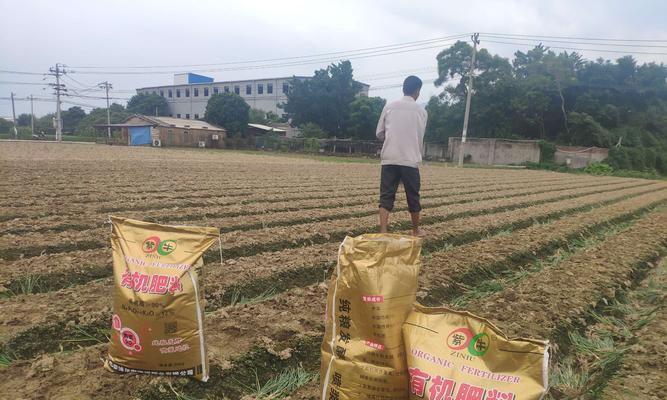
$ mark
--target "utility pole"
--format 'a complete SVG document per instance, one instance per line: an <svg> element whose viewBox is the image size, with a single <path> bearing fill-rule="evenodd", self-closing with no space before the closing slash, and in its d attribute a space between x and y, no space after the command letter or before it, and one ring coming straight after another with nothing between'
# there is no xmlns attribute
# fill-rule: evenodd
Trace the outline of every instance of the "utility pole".
<svg viewBox="0 0 667 400"><path fill-rule="evenodd" d="M107 129L108 137L109 141L111 139L111 135L110 118L109 93L109 89L112 89L112 85L107 81L104 81L98 85L98 87L103 88L104 88L106 92L107 114Z"/></svg>
<svg viewBox="0 0 667 400"><path fill-rule="evenodd" d="M15 93L11 92L12 113L13 126L14 132L14 138L17 139L18 139L18 134L16 124L15 107L14 98L14 94Z"/></svg>
<svg viewBox="0 0 667 400"><path fill-rule="evenodd" d="M34 137L35 134L34 127L34 115L33 100L33 96L31 93L30 97L31 111L31 133Z"/></svg>
<svg viewBox="0 0 667 400"><path fill-rule="evenodd" d="M475 64L477 47L479 43L479 33L474 33L471 37L473 44L473 50L472 57L469 74L469 79L468 88L464 118L464 122L462 134L462 137L459 154L458 165L460 168L463 164L465 143L466 143L467 132L471 102L471 98L473 90L473 85Z"/></svg>
<svg viewBox="0 0 667 400"><path fill-rule="evenodd" d="M56 77L56 84L51 84L54 88L57 99L56 126L56 141L60 142L62 139L62 131L61 108L61 94L64 95L67 90L65 87L65 85L60 83L60 76L65 74L66 72L63 65L56 63L55 68L50 68L50 74Z"/></svg>

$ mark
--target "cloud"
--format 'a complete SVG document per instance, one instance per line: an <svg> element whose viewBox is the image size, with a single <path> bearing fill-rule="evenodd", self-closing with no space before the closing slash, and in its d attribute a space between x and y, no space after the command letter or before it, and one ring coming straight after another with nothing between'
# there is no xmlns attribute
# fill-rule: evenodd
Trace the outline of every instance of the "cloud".
<svg viewBox="0 0 667 400"><path fill-rule="evenodd" d="M659 1L547 1L502 1L482 0L475 2L429 1L308 1L304 0L270 1L168 1L146 0L86 1L82 0L17 2L9 0L0 0L0 9L6 17L0 27L0 69L45 72L58 61L74 67L89 66L183 65L297 56L385 45L476 31L539 35L628 38L667 38L664 17L667 13L667 2ZM375 87L401 83L403 72L416 71L424 79L435 77L435 72L426 70L435 66L435 57L440 48L380 57L352 60L356 75L367 79ZM137 75L71 74L73 78L87 86L109 79L118 90L171 83L173 78L170 74ZM315 69L325 67L327 63L265 70L214 72L209 74L220 80L312 74ZM38 86L0 84L0 97L6 97L12 91L22 98L29 95L51 96ZM482 35L482 47L508 58L517 50L530 48L485 42ZM0 81L38 82L42 77L0 74ZM370 92L387 98L400 97L400 87ZM38 115L53 111L54 103L38 103L36 109ZM0 117L12 114L9 102L0 100ZM667 56L637 56L640 61L654 60L667 63ZM604 56L614 59L623 55L583 52L590 59ZM29 102L18 102L17 113L29 112ZM438 92L430 83L424 87L424 96ZM105 102L90 99L82 102L102 106Z"/></svg>

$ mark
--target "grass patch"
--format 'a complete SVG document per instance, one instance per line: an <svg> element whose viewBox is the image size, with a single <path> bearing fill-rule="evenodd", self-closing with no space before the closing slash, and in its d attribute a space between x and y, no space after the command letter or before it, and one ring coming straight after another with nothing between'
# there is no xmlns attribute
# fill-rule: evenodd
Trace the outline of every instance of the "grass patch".
<svg viewBox="0 0 667 400"><path fill-rule="evenodd" d="M422 301L425 305L434 306L447 302L457 306L463 306L476 299L482 298L501 290L512 282L522 279L529 274L538 272L545 268L552 268L571 257L574 253L599 242L626 229L644 215L663 206L665 202L661 201L634 211L595 225L570 235L563 239L553 240L535 251L528 251L517 253L490 265L475 265L466 272L457 277L456 282L446 286L442 286L431 289ZM477 238L466 238L464 234L448 242L455 245L464 244L453 242L462 240L466 243L485 238L493 237L497 232L505 236L508 229L524 228L536 223L549 222L561 217L563 213L555 213L542 218L535 218L515 224L511 227L500 227ZM428 254L431 250L430 246L436 244L435 251L440 248L437 243L426 243L424 252ZM585 206L584 210L593 209L593 206ZM574 214L573 210L566 214Z"/></svg>
<svg viewBox="0 0 667 400"><path fill-rule="evenodd" d="M250 304L255 304L263 302L272 298L277 294L275 288L270 288L255 296L251 297L241 296L241 293L239 289L232 290L230 305L231 306Z"/></svg>
<svg viewBox="0 0 667 400"><path fill-rule="evenodd" d="M6 368L10 366L11 364L16 358L12 353L3 351L0 355L0 368Z"/></svg>
<svg viewBox="0 0 667 400"><path fill-rule="evenodd" d="M41 277L38 275L29 275L18 278L16 281L11 281L7 286L8 290L11 295L18 295L23 294L28 295L36 293L41 291Z"/></svg>
<svg viewBox="0 0 667 400"><path fill-rule="evenodd" d="M108 342L111 333L110 322L111 315L107 313L89 324L70 323L66 321L60 321L53 324L36 326L20 333L12 338L0 347L0 354L10 355L15 359L31 359L41 354L72 350L97 344Z"/></svg>
<svg viewBox="0 0 667 400"><path fill-rule="evenodd" d="M112 276L112 269L110 265L99 265L97 266L90 266L81 271L73 273L71 271L63 272L53 272L44 274L23 276L9 281L6 285L8 290L5 297L23 294L34 294L55 291L77 285L89 283L98 279L106 278Z"/></svg>
<svg viewBox="0 0 667 400"><path fill-rule="evenodd" d="M624 356L637 341L636 334L654 318L655 314L663 305L664 297L655 298L652 294L657 290L664 292L665 287L660 287L650 277L645 285L629 292L619 292L611 302L604 302L588 312L586 318L591 324L586 327L580 326L578 330L569 330L567 334L568 348L561 347L561 352L569 352L554 367L550 376L552 386L546 398L553 400L560 399L583 398L598 399L608 383L618 372L623 364ZM635 287L646 275L653 264L647 262L638 264L638 273L634 274L632 283ZM655 273L664 273L659 269Z"/></svg>
<svg viewBox="0 0 667 400"><path fill-rule="evenodd" d="M161 400L178 399L177 394L183 399L213 398L218 399L239 399L259 392L265 395L273 395L278 397L262 397L262 399L279 399L282 394L289 395L289 391L298 389L297 384L307 383L314 379L314 374L306 371L317 371L319 367L322 336L302 336L284 343L284 348L291 348L291 356L283 359L275 354L283 349L276 349L274 353L263 347L255 347L243 356L231 361L232 366L223 370L218 366L212 365L209 381L205 383L192 380L175 382L173 391L160 384L153 385L141 390L137 395L144 400Z"/></svg>
<svg viewBox="0 0 667 400"><path fill-rule="evenodd" d="M246 387L248 393L258 400L275 400L282 399L293 393L300 388L319 379L319 373L306 371L301 367L284 369L279 375L273 377L263 384L260 384L259 379L256 374L256 383L254 387Z"/></svg>

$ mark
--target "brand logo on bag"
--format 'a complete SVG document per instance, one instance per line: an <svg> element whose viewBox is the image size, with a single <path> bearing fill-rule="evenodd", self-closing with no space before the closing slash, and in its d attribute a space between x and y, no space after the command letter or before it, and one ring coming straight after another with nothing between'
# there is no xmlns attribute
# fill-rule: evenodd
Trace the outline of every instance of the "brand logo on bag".
<svg viewBox="0 0 667 400"><path fill-rule="evenodd" d="M176 249L177 245L176 241L168 239L166 240L162 240L157 236L152 236L145 239L142 244L142 249L146 254L156 253L160 255L165 256L170 254Z"/></svg>
<svg viewBox="0 0 667 400"><path fill-rule="evenodd" d="M384 296L371 296L363 295L362 297L362 301L366 303L380 303L384 302Z"/></svg>
<svg viewBox="0 0 667 400"><path fill-rule="evenodd" d="M463 327L454 330L447 336L447 346L451 349L456 351L467 350L470 355L477 357L481 357L489 350L490 342L490 338L488 334L484 333L479 333L475 335L470 329Z"/></svg>

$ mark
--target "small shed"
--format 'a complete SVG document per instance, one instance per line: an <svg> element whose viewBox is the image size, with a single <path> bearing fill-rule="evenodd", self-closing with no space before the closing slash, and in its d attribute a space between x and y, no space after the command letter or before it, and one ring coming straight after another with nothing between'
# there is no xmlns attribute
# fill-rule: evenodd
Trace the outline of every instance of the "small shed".
<svg viewBox="0 0 667 400"><path fill-rule="evenodd" d="M592 147L566 146L556 146L556 151L554 155L554 160L556 163L563 164L570 168L584 168L592 162L600 162L608 158L609 153L609 149L604 148Z"/></svg>
<svg viewBox="0 0 667 400"><path fill-rule="evenodd" d="M224 139L226 135L225 129L203 121L168 117L158 117L135 114L124 122L120 124L107 124L94 125L98 128L117 128L121 130L122 141L131 146L150 145L158 147L165 146L198 147L220 148L224 146Z"/></svg>
<svg viewBox="0 0 667 400"><path fill-rule="evenodd" d="M248 123L247 130L248 136L261 136L271 134L285 137L287 132L285 129L283 129L262 124Z"/></svg>
<svg viewBox="0 0 667 400"><path fill-rule="evenodd" d="M518 165L527 162L539 162L540 158L540 152L539 141L533 140L518 140L487 138L467 138L464 148L464 157L469 158L471 163L486 165ZM457 162L461 144L461 138L457 137L449 137L446 158L451 161Z"/></svg>

